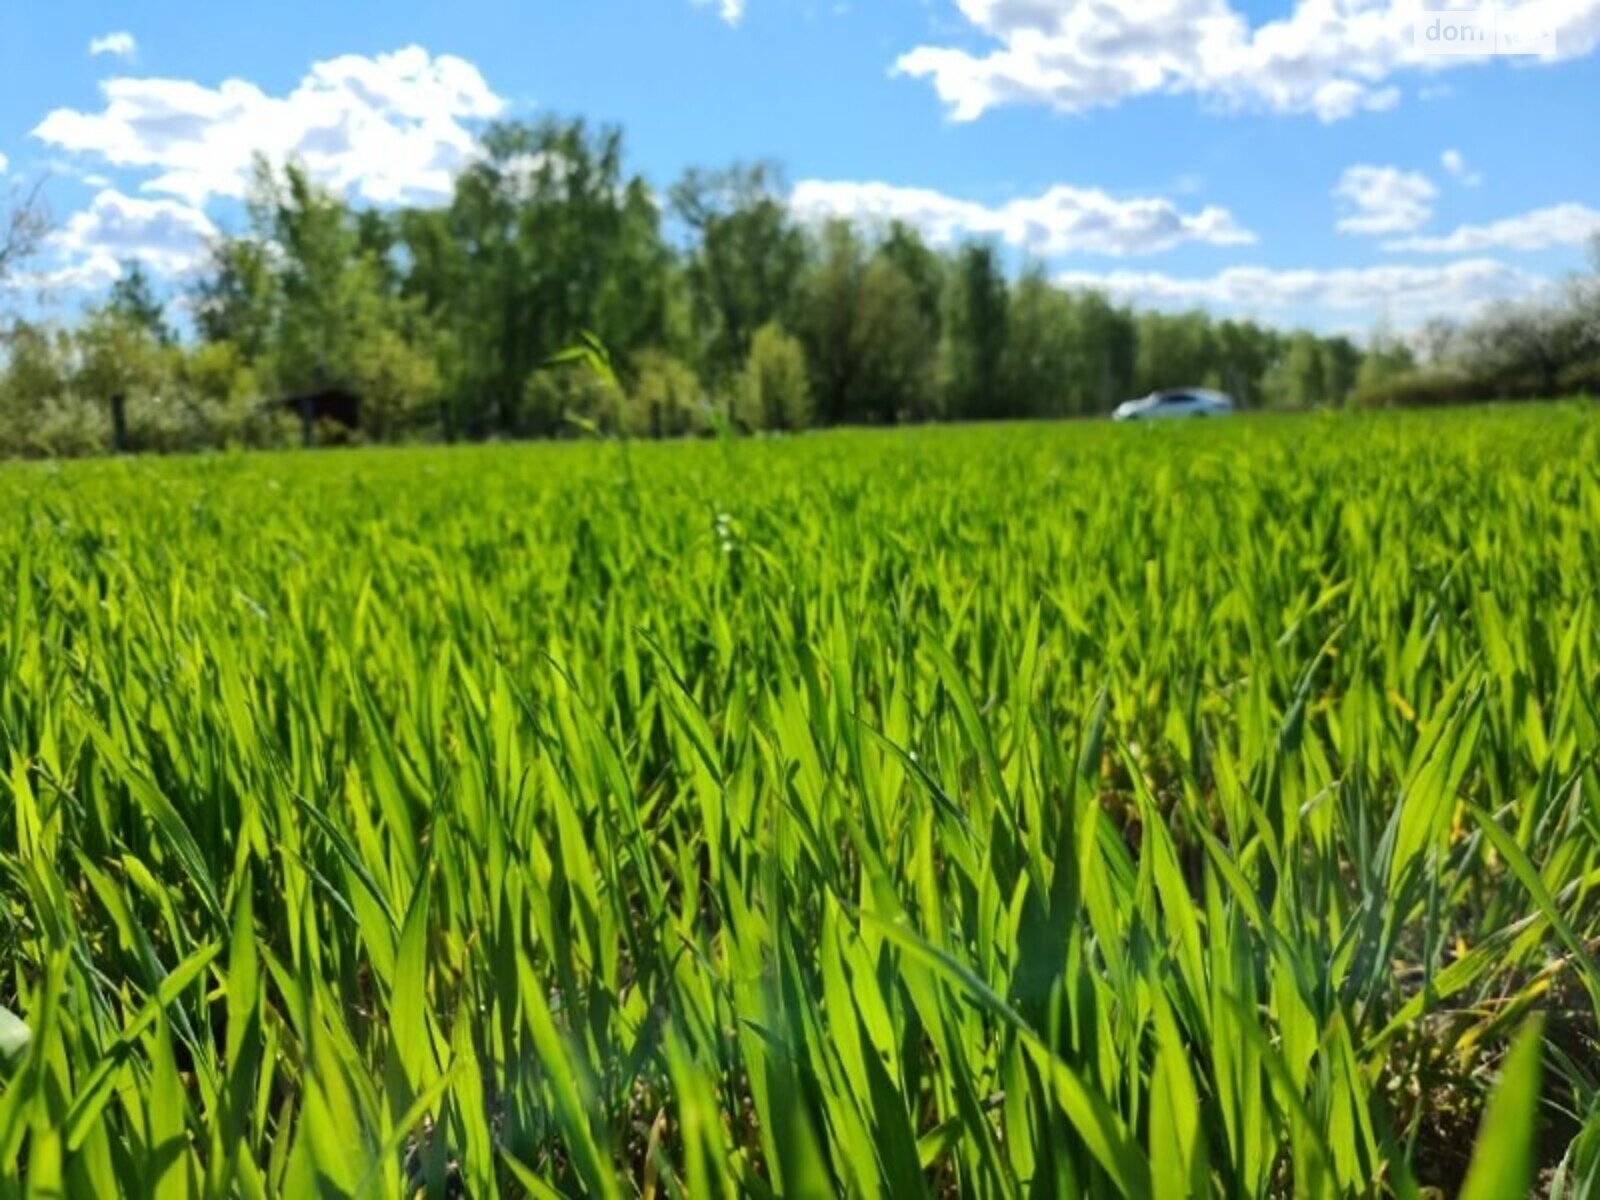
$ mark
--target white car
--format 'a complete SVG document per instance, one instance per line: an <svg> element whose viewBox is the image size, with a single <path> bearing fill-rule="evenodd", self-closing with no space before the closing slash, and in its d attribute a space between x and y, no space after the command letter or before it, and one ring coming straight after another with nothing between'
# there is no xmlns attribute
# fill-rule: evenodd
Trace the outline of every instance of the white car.
<svg viewBox="0 0 1600 1200"><path fill-rule="evenodd" d="M1194 388L1157 391L1146 397L1125 402L1114 410L1113 419L1119 421L1167 419L1232 415L1236 411L1234 402L1230 396L1214 390Z"/></svg>

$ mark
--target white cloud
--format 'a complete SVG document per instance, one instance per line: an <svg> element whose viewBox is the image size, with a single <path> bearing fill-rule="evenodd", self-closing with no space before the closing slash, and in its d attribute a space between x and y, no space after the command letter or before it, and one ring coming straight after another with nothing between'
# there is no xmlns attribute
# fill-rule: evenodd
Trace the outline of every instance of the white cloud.
<svg viewBox="0 0 1600 1200"><path fill-rule="evenodd" d="M1340 232L1356 234L1377 234L1406 232L1418 228L1430 218L1437 189L1428 178L1417 172L1407 172L1391 166L1354 165L1346 169L1333 191L1335 197L1345 202L1348 212L1336 222Z"/></svg>
<svg viewBox="0 0 1600 1200"><path fill-rule="evenodd" d="M1165 309L1203 308L1256 316L1279 323L1290 310L1352 325L1368 325L1381 318L1398 326L1412 327L1436 315L1462 315L1495 300L1528 296L1550 285L1548 280L1491 259L1477 258L1436 265L1392 265L1331 269L1278 269L1237 265L1208 277L1176 277L1158 272L1069 273L1056 277L1061 286L1098 289L1121 301Z"/></svg>
<svg viewBox="0 0 1600 1200"><path fill-rule="evenodd" d="M99 113L57 108L32 133L52 147L97 156L113 166L153 172L141 189L177 196L197 206L216 196L239 197L246 191L253 155L259 151L275 161L298 156L319 182L376 203L436 200L448 195L454 174L473 152L473 135L466 122L498 115L505 107L472 63L415 46L374 57L348 55L317 63L288 95L271 96L249 81L230 79L213 88L188 80L121 77L102 83L106 104Z"/></svg>
<svg viewBox="0 0 1600 1200"><path fill-rule="evenodd" d="M108 55L113 57L132 58L138 50L136 40L131 33L124 31L117 31L92 39L89 44L89 55L94 56Z"/></svg>
<svg viewBox="0 0 1600 1200"><path fill-rule="evenodd" d="M745 10L745 0L693 0L697 7L706 7L715 5L722 20L731 25L737 25L742 20Z"/></svg>
<svg viewBox="0 0 1600 1200"><path fill-rule="evenodd" d="M120 276L123 261L139 261L155 276L178 276L199 264L208 242L218 231L202 211L175 200L131 197L107 188L95 196L88 208L73 215L47 242L55 261L37 281L47 286L71 290L105 287Z"/></svg>
<svg viewBox="0 0 1600 1200"><path fill-rule="evenodd" d="M839 216L869 222L903 221L917 228L934 243L947 245L966 237L993 237L1030 254L1048 257L1085 253L1121 256L1159 252L1186 241L1228 245L1254 242L1254 235L1240 226L1226 209L1210 206L1187 214L1165 198L1117 199L1100 190L1057 185L1034 197L1019 199L994 207L951 197L936 191L871 182L812 181L799 183L791 196L791 208L806 221Z"/></svg>
<svg viewBox="0 0 1600 1200"><path fill-rule="evenodd" d="M3 153L0 153L0 176L4 176L8 168L9 161Z"/></svg>
<svg viewBox="0 0 1600 1200"><path fill-rule="evenodd" d="M1285 113L1313 113L1326 122L1395 105L1401 93L1390 78L1404 71L1440 71L1483 61L1483 57L1443 57L1419 53L1412 43L1412 25L1426 0L1298 0L1288 16L1252 27L1246 15L1228 0L956 0L962 15L992 43L983 53L946 45L920 45L901 57L896 72L930 80L956 120L970 120L1003 103L1036 103L1073 113L1153 94L1192 94L1226 107L1247 107ZM1501 11L1537 10L1554 32L1557 49L1545 62L1583 57L1600 44L1600 0L1503 0Z"/></svg>
<svg viewBox="0 0 1600 1200"><path fill-rule="evenodd" d="M1600 235L1600 211L1580 203L1561 203L1488 223L1460 226L1449 234L1433 237L1419 236L1385 242L1386 250L1443 254L1476 253L1494 249L1530 251L1565 245L1581 245Z"/></svg>
<svg viewBox="0 0 1600 1200"><path fill-rule="evenodd" d="M1483 177L1481 173L1469 169L1462 154L1456 149L1446 149L1441 155L1441 164L1446 173L1465 186L1474 187L1482 183Z"/></svg>

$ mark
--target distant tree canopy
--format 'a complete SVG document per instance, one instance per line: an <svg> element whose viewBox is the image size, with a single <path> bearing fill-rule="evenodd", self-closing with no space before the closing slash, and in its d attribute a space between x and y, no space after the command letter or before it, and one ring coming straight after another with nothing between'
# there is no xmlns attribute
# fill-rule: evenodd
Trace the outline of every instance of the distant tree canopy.
<svg viewBox="0 0 1600 1200"><path fill-rule="evenodd" d="M1094 415L1156 388L1203 385L1228 390L1247 408L1403 403L1552 393L1600 386L1600 284L1578 280L1560 300L1502 308L1469 325L1439 323L1427 329L1422 352L1382 333L1368 344L1202 314L1135 312L1094 291L1060 289L1037 267L1012 277L996 247L981 241L936 248L909 225L800 224L790 209L781 172L768 163L689 171L662 195L627 167L619 131L555 119L492 125L444 206L359 209L315 184L301 165L258 163L243 228L216 241L187 293L181 330L137 264L70 328L13 322L0 371L0 454L103 451L114 414L122 443L135 450L283 442L298 436L283 399L320 393L359 396L361 439L545 437L587 427L645 437L824 424ZM41 211L31 197L0 238L0 272L13 267L43 236ZM585 334L609 348L617 379L602 382L549 362Z"/></svg>

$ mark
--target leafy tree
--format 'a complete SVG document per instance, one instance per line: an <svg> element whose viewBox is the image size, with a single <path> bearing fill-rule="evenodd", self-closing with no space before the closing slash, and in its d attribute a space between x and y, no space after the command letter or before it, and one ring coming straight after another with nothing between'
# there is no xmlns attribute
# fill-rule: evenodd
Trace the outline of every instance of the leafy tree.
<svg viewBox="0 0 1600 1200"><path fill-rule="evenodd" d="M355 220L343 201L313 183L303 167L290 162L280 176L262 163L258 165L250 206L259 237L275 249L277 290L282 299L275 332L274 369L280 386L294 392L351 384L352 364L359 339L371 333L370 311L382 277L371 259L361 253Z"/></svg>
<svg viewBox="0 0 1600 1200"><path fill-rule="evenodd" d="M810 426L814 414L805 354L800 342L774 323L758 329L752 339L750 355L738 381L735 396L735 418L748 430L780 430L797 431Z"/></svg>
<svg viewBox="0 0 1600 1200"><path fill-rule="evenodd" d="M21 321L11 329L0 380L0 453L32 455L74 455L104 453L110 445L110 419L106 406L84 400L76 391L76 352L74 336L62 329Z"/></svg>
<svg viewBox="0 0 1600 1200"><path fill-rule="evenodd" d="M4 375L0 377L0 399L7 408L20 415L28 408L63 396L71 387L72 349L69 337L63 332L40 324L20 322L9 333Z"/></svg>
<svg viewBox="0 0 1600 1200"><path fill-rule="evenodd" d="M550 437L580 431L587 426L598 432L617 433L626 431L627 398L613 380L602 378L584 366L564 364L535 368L525 382L518 426L506 431L514 435Z"/></svg>
<svg viewBox="0 0 1600 1200"><path fill-rule="evenodd" d="M170 409L155 413L151 408L168 398L161 395L166 376L167 358L155 333L144 323L108 303L90 311L75 331L77 369L72 383L76 394L106 414L113 426L116 449L177 449L184 440L182 430L172 426L177 417ZM140 424L160 426L159 433L146 429L141 437L132 436L130 418L136 415L145 419Z"/></svg>
<svg viewBox="0 0 1600 1200"><path fill-rule="evenodd" d="M1040 269L1030 269L1011 291L1005 347L1002 363L1000 401L991 415L1011 417L1046 417L1063 415L1069 408L1068 384L1080 355L1075 335L1072 298L1049 284Z"/></svg>
<svg viewBox="0 0 1600 1200"><path fill-rule="evenodd" d="M1498 305L1472 326L1468 336L1469 371L1474 375L1502 382L1509 390L1554 396L1560 386L1563 367L1580 356L1583 339L1578 311L1566 305L1533 301Z"/></svg>
<svg viewBox="0 0 1600 1200"><path fill-rule="evenodd" d="M1137 318L1136 392L1144 393L1176 387L1221 386L1220 356L1212 322L1204 313L1194 312L1173 315L1151 312Z"/></svg>
<svg viewBox="0 0 1600 1200"><path fill-rule="evenodd" d="M202 271L191 296L197 330L205 342L225 342L235 347L245 363L257 363L266 356L275 339L281 298L270 247L265 241L252 237L220 238L209 247L207 267Z"/></svg>
<svg viewBox="0 0 1600 1200"><path fill-rule="evenodd" d="M440 228L420 220L401 226L407 236L416 238L407 290L421 297L429 314L451 328L459 356L451 373L455 412L472 435L513 431L524 425L517 411L533 369L588 330L624 351L663 335L667 293L659 277L668 259L659 243L655 205L642 181L623 176L621 133L610 128L592 134L582 122L501 123L485 133L479 158L458 177L446 225L453 249L440 245Z"/></svg>
<svg viewBox="0 0 1600 1200"><path fill-rule="evenodd" d="M1323 403L1342 404L1347 401L1355 386L1362 357L1361 352L1348 337L1340 335L1322 340L1320 347L1324 388Z"/></svg>
<svg viewBox="0 0 1600 1200"><path fill-rule="evenodd" d="M748 358L755 332L765 325L791 317L807 257L806 239L791 216L778 170L767 163L713 172L690 169L671 190L672 210L692 235L695 244L686 263L686 277L704 368L714 381L724 378Z"/></svg>
<svg viewBox="0 0 1600 1200"><path fill-rule="evenodd" d="M675 437L708 432L710 425L707 403L699 378L687 364L661 351L647 350L639 355L634 365L634 381L628 405L627 431L638 436Z"/></svg>
<svg viewBox="0 0 1600 1200"><path fill-rule="evenodd" d="M412 431L429 418L440 389L440 376L435 359L392 327L378 322L354 349L349 376L352 387L361 398L362 431L378 440L388 440Z"/></svg>
<svg viewBox="0 0 1600 1200"><path fill-rule="evenodd" d="M136 260L123 263L121 276L112 285L107 303L107 308L131 324L144 328L160 345L169 346L174 342L174 335L165 318L165 304L157 298L148 274L141 263Z"/></svg>
<svg viewBox="0 0 1600 1200"><path fill-rule="evenodd" d="M1309 332L1300 331L1290 335L1277 376L1276 385L1273 389L1275 403L1280 406L1298 408L1315 406L1324 402L1328 394L1328 390L1324 358L1317 338Z"/></svg>
<svg viewBox="0 0 1600 1200"><path fill-rule="evenodd" d="M628 182L620 207L610 265L599 292L593 321L587 327L607 345L626 351L658 350L677 351L692 348L687 291L673 254L662 236L661 213L652 189L637 176Z"/></svg>
<svg viewBox="0 0 1600 1200"><path fill-rule="evenodd" d="M253 375L236 345L226 341L214 341L197 344L181 356L178 365L180 379L186 390L197 397L208 401L225 402L252 395L255 390Z"/></svg>
<svg viewBox="0 0 1600 1200"><path fill-rule="evenodd" d="M902 420L923 420L937 415L934 363L937 350L937 329L921 303L916 285L882 247L862 270L852 335L855 368L854 407L849 419L890 423Z"/></svg>
<svg viewBox="0 0 1600 1200"><path fill-rule="evenodd" d="M820 423L831 424L862 418L866 405L858 392L862 359L858 329L866 255L860 236L851 223L837 220L828 222L819 233L813 263L801 291L799 309L802 340L806 348L811 369L812 391Z"/></svg>
<svg viewBox="0 0 1600 1200"><path fill-rule="evenodd" d="M291 163L279 173L259 162L250 199L251 236L222 242L212 250L216 276L201 289L197 310L201 329L214 341L236 347L247 362L260 360L280 392L295 393L333 387L349 388L362 398L365 433L380 440L400 435L430 418L440 389L438 336L424 318L420 302L401 293L396 257L401 221L353 212L343 200L314 184L301 166Z"/></svg>
<svg viewBox="0 0 1600 1200"><path fill-rule="evenodd" d="M1069 411L1076 414L1108 412L1133 394L1137 339L1135 321L1126 309L1113 306L1102 293L1087 291L1070 294L1076 358L1069 380Z"/></svg>
<svg viewBox="0 0 1600 1200"><path fill-rule="evenodd" d="M163 379L165 363L160 344L149 328L108 304L90 312L77 328L75 338L78 366L72 383L79 394L108 406L115 397L144 396L156 391Z"/></svg>
<svg viewBox="0 0 1600 1200"><path fill-rule="evenodd" d="M1373 395L1381 388L1413 372L1416 367L1416 357L1410 347L1383 329L1374 334L1361 360L1355 386L1356 393L1363 397Z"/></svg>
<svg viewBox="0 0 1600 1200"><path fill-rule="evenodd" d="M1282 353L1279 335L1250 321L1223 320L1215 328L1215 338L1220 386L1243 407L1252 408L1261 406L1264 402L1263 386L1267 372Z"/></svg>
<svg viewBox="0 0 1600 1200"><path fill-rule="evenodd" d="M912 287L918 308L926 325L936 338L939 332L946 271L945 261L929 247L916 229L903 221L893 221L877 250L880 255L899 270Z"/></svg>
<svg viewBox="0 0 1600 1200"><path fill-rule="evenodd" d="M985 419L998 414L1004 405L1000 394L1002 361L1006 344L1008 295L1006 282L994 247L986 244L966 244L957 251L948 272L942 310L942 330L938 366L945 413L957 419Z"/></svg>

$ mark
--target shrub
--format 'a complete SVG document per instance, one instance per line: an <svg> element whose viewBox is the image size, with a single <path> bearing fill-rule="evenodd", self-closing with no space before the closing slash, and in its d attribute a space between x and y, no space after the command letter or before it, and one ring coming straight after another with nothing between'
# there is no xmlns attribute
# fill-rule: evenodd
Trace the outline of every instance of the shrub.
<svg viewBox="0 0 1600 1200"><path fill-rule="evenodd" d="M637 356L635 364L636 375L627 406L627 431L635 435L660 438L705 434L711 429L709 404L700 381L693 369L673 356L657 351L647 351Z"/></svg>
<svg viewBox="0 0 1600 1200"><path fill-rule="evenodd" d="M554 436L569 432L573 421L589 423L603 432L618 432L622 426L627 399L616 386L582 365L539 367L529 374L524 386L521 409L511 433L522 436Z"/></svg>
<svg viewBox="0 0 1600 1200"><path fill-rule="evenodd" d="M805 355L800 343L776 324L768 324L756 332L744 370L737 383L734 400L736 420L747 430L801 430L811 423L813 408Z"/></svg>
<svg viewBox="0 0 1600 1200"><path fill-rule="evenodd" d="M1549 389L1537 380L1526 378L1500 378L1476 375L1450 370L1431 370L1404 375L1358 389L1353 400L1357 406L1371 408L1419 408L1502 400L1549 398Z"/></svg>
<svg viewBox="0 0 1600 1200"><path fill-rule="evenodd" d="M25 457L78 457L107 453L111 447L112 438L109 416L102 407L85 401L79 396L69 394L42 399L27 412L25 419L6 419L0 426L0 453Z"/></svg>
<svg viewBox="0 0 1600 1200"><path fill-rule="evenodd" d="M376 440L392 440L427 424L433 415L440 391L441 382L435 359L391 329L381 327L358 345L353 359L351 374L354 389L362 398L362 432Z"/></svg>
<svg viewBox="0 0 1600 1200"><path fill-rule="evenodd" d="M1561 377L1561 387L1564 392L1585 394L1591 396L1600 396L1600 357L1591 360L1572 364L1563 371Z"/></svg>

